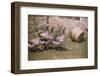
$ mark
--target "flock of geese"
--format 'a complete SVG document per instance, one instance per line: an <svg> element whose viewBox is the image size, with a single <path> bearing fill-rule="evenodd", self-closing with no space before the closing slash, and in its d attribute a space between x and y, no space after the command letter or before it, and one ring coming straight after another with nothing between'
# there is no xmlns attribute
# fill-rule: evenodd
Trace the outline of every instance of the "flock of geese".
<svg viewBox="0 0 100 76"><path fill-rule="evenodd" d="M51 32L48 31L50 26L49 27L47 24L46 29L45 31L39 30L38 35L37 37L33 39L28 41L28 49L32 51L37 51L37 50L41 51L45 49L54 48L52 49L57 48L61 48L60 45L64 42L65 34L64 36L66 28L61 28L62 30L60 35L52 36L54 35L52 35L55 29L55 27L52 27ZM50 47L50 45L51 45L51 46Z"/></svg>

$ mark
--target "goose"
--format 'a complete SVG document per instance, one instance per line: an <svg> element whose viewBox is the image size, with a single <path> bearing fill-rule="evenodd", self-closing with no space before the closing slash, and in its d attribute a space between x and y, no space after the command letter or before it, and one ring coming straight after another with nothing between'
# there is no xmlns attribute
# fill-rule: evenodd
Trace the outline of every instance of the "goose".
<svg viewBox="0 0 100 76"><path fill-rule="evenodd" d="M38 38L35 38L31 40L28 41L28 46L29 50L34 51L38 50L42 51L43 48L39 48L37 47L44 44L44 42L43 40L42 42L40 37L36 37Z"/></svg>
<svg viewBox="0 0 100 76"><path fill-rule="evenodd" d="M41 37L41 41L44 41L43 46L44 44L46 50L47 49L49 48L51 43L53 39L52 33L54 29L54 28L53 26L51 30L50 31L49 26L47 26L46 29L46 31L41 33L40 36Z"/></svg>
<svg viewBox="0 0 100 76"><path fill-rule="evenodd" d="M66 28L64 28L61 35L55 36L55 41L57 41L61 43L64 41L65 35L64 36Z"/></svg>
<svg viewBox="0 0 100 76"><path fill-rule="evenodd" d="M34 48L32 47L36 46L40 44L40 38L36 38L28 41L28 47L30 48Z"/></svg>
<svg viewBox="0 0 100 76"><path fill-rule="evenodd" d="M49 26L47 26L45 31L40 33L40 37L43 39L48 40L48 39L52 39L52 37L49 32Z"/></svg>
<svg viewBox="0 0 100 76"><path fill-rule="evenodd" d="M64 42L65 34L64 36L66 28L64 28L62 32L62 35L58 35L54 37L54 41L53 39L52 44L55 46L53 47L58 47Z"/></svg>

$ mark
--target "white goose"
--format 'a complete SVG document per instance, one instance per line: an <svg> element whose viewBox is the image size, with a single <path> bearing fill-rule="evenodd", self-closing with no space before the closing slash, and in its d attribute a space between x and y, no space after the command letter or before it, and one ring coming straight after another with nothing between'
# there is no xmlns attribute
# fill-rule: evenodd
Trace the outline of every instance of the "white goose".
<svg viewBox="0 0 100 76"><path fill-rule="evenodd" d="M46 31L40 33L40 37L44 39L45 39L49 40L54 38L52 36L49 32L49 26L47 26L46 29Z"/></svg>
<svg viewBox="0 0 100 76"><path fill-rule="evenodd" d="M64 36L65 32L66 29L64 28L62 32L62 35L56 36L52 42L54 46L57 46L64 42L65 34Z"/></svg>
<svg viewBox="0 0 100 76"><path fill-rule="evenodd" d="M34 39L33 39L29 41L28 42L28 47L31 48L33 47L41 44L41 41L39 37Z"/></svg>

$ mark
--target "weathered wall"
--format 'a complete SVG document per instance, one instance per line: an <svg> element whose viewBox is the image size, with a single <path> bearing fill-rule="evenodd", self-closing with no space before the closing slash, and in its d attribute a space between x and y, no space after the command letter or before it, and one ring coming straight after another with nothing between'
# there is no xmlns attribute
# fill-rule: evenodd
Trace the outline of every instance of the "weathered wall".
<svg viewBox="0 0 100 76"><path fill-rule="evenodd" d="M66 28L66 34L65 34L67 37L70 36L70 31L77 27L80 27L85 33L85 38L87 36L88 22L88 18L84 17L68 17L54 16L39 16L29 15L28 19L29 17L28 21L29 20L28 26L29 24L29 32L28 30L29 34L29 37L28 35L29 39L30 39L34 38L35 34L36 30L37 32L37 26L39 30L40 29L45 29L46 24L50 24L50 26L54 26L56 29L60 27L62 27Z"/></svg>

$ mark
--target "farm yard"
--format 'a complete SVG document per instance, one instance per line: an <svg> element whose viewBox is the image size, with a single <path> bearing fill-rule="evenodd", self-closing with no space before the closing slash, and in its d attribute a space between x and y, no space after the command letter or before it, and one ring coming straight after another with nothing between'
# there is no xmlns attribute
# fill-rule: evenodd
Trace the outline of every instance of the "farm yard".
<svg viewBox="0 0 100 76"><path fill-rule="evenodd" d="M88 56L88 39L87 41L88 35L87 37L88 31L88 18L86 17L73 17L57 16L45 16L33 15L29 15L28 18L28 48L29 48L28 51L28 60L44 60L61 59L70 59L83 58L87 58ZM39 44L38 43L40 40L42 45ZM48 36L48 31L51 34L49 35ZM35 45L36 44L38 44L38 45L39 46ZM43 32L45 31L46 33ZM45 46L44 44L45 42ZM61 38L63 39L60 39Z"/></svg>
<svg viewBox="0 0 100 76"><path fill-rule="evenodd" d="M82 58L87 58L87 41L81 42L83 43L78 43L72 42L72 39L71 41L69 37L67 44L66 42L66 44L68 48L67 50L62 50L64 51L60 50L61 51L53 50L45 50L41 52L30 52L29 50L29 56L28 54L29 58L28 56L29 60L42 60L55 59L69 59Z"/></svg>

